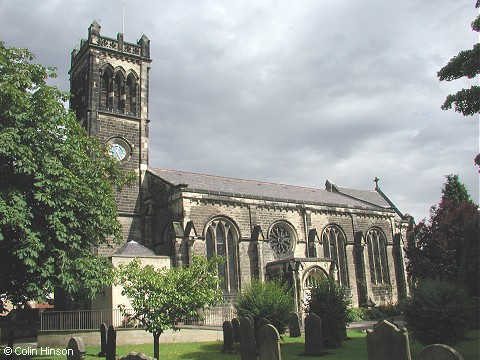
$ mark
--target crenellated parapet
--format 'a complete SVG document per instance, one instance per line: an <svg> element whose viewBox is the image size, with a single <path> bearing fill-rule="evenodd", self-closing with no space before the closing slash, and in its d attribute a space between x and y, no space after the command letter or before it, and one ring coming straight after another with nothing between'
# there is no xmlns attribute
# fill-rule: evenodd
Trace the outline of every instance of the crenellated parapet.
<svg viewBox="0 0 480 360"><path fill-rule="evenodd" d="M114 52L120 54L125 54L129 56L134 56L142 59L143 60L150 59L150 41L146 35L144 35L138 40L136 44L127 42L124 41L124 36L122 33L118 33L116 39L99 35L100 34L101 27L97 21L93 21L88 30L88 39L82 39L79 46L72 51L71 58L71 62L72 66L81 57L80 55L90 46L105 50L109 52Z"/></svg>

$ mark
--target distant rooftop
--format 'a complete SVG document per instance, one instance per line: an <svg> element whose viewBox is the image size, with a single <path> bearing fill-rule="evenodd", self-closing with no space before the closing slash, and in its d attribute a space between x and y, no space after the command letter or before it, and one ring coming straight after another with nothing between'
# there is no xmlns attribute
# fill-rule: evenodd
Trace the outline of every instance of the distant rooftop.
<svg viewBox="0 0 480 360"><path fill-rule="evenodd" d="M122 247L113 254L115 256L122 256L143 257L148 257L155 256L155 253L151 250L140 244L135 241L131 241L129 242L128 242Z"/></svg>
<svg viewBox="0 0 480 360"><path fill-rule="evenodd" d="M334 191L328 184L333 184L327 181L327 186L327 190L289 185L226 177L172 170L149 168L150 172L172 185L176 187L181 187L194 192L207 192L211 194L252 198L267 200L293 202L305 204L315 204L335 206L364 208L380 210L381 209L392 209L390 205L380 194L375 191L361 190L351 189L334 185Z"/></svg>

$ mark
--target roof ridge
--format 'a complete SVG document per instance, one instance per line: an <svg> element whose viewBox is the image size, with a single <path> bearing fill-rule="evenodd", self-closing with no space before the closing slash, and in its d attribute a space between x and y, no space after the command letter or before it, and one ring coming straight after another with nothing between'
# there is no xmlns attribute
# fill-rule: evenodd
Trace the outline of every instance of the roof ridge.
<svg viewBox="0 0 480 360"><path fill-rule="evenodd" d="M376 190L360 189L349 187L344 186L336 185L338 188L347 189L358 191L366 191L374 193L378 192Z"/></svg>
<svg viewBox="0 0 480 360"><path fill-rule="evenodd" d="M228 179L245 181L248 182L253 182L265 184L278 185L286 186L296 188L313 190L317 190L326 191L325 189L319 188L303 186L282 183L265 181L249 179L235 177L231 177L218 175L207 174L195 172L179 170L169 169L154 168L150 168L150 169L155 170L173 172L177 172L189 174L206 176L216 178Z"/></svg>

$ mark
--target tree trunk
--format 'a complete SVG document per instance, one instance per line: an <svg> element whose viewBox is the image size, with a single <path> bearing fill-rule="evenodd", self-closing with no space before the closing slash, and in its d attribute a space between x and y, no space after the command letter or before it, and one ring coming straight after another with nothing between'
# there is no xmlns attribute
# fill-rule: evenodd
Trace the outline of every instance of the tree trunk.
<svg viewBox="0 0 480 360"><path fill-rule="evenodd" d="M154 358L158 360L159 358L159 339L162 332L158 332L160 333L153 333L154 343Z"/></svg>

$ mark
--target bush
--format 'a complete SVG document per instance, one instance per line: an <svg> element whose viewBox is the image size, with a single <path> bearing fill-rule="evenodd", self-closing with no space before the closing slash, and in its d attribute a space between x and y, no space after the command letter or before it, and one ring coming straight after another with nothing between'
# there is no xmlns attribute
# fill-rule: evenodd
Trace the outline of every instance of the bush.
<svg viewBox="0 0 480 360"><path fill-rule="evenodd" d="M365 320L375 320L382 319L386 317L386 314L378 307L374 307L366 309L365 310Z"/></svg>
<svg viewBox="0 0 480 360"><path fill-rule="evenodd" d="M343 289L337 282L330 278L325 278L315 287L311 291L310 297L306 303L306 312L318 315L321 319L323 345L329 348L336 348L340 346L342 341L345 337L346 331L346 322L347 310L350 304Z"/></svg>
<svg viewBox="0 0 480 360"><path fill-rule="evenodd" d="M357 308L349 307L347 308L346 317L346 323L349 324L349 323L361 321L366 320L366 309L362 308Z"/></svg>
<svg viewBox="0 0 480 360"><path fill-rule="evenodd" d="M383 316L385 317L391 317L396 316L401 314L401 307L399 304L395 304L391 303L390 304L384 305L380 305L376 308L385 315Z"/></svg>
<svg viewBox="0 0 480 360"><path fill-rule="evenodd" d="M443 280L437 279L419 280L417 285L412 289L411 298L407 301L405 309L405 317L408 325L408 329L412 331L414 338L424 344L424 345L438 343L453 345L458 341L465 338L465 333L471 313L471 308L466 289L462 286Z"/></svg>
<svg viewBox="0 0 480 360"><path fill-rule="evenodd" d="M261 282L255 279L250 285L246 287L236 299L235 306L238 316L252 316L256 322L263 317L271 321L272 325L282 334L285 333L289 320L289 316L293 310L293 299L291 294L286 285L282 285L279 281L273 281Z"/></svg>

